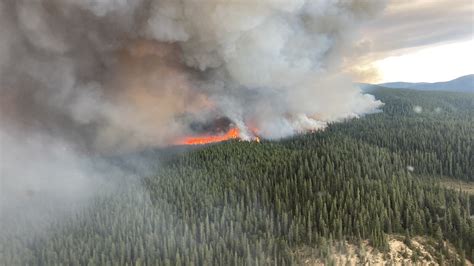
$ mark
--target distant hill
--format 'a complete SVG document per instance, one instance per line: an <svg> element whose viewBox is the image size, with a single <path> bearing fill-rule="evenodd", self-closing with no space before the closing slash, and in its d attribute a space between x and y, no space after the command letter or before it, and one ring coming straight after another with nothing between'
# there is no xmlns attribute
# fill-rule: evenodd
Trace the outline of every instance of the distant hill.
<svg viewBox="0 0 474 266"><path fill-rule="evenodd" d="M443 82L427 83L418 83L400 82L396 82L377 84L380 86L390 88L399 88L408 89L423 90L442 91L446 91L469 92L474 92L474 73L469 75L463 76L452 80Z"/></svg>

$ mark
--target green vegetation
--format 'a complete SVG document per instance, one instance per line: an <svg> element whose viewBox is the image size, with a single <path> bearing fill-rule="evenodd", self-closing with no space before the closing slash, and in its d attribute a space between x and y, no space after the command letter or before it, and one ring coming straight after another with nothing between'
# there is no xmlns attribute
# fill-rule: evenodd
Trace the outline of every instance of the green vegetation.
<svg viewBox="0 0 474 266"><path fill-rule="evenodd" d="M335 125L330 128L332 132L350 136L358 140L362 140L366 143L385 148L402 156L405 162L414 168L414 173L429 175L447 176L474 181L474 93L421 92L402 90L378 89L373 93L385 103L384 112L376 115L372 115L362 119Z"/></svg>
<svg viewBox="0 0 474 266"><path fill-rule="evenodd" d="M356 244L368 239L371 245L382 252L387 250L387 234L405 235L408 243L413 236L429 236L443 247L444 239L453 244L462 256L472 261L474 254L474 221L471 217L473 200L468 194L443 187L438 179L429 176L443 176L474 181L474 94L427 92L379 89L373 93L385 103L384 112L330 126L327 130L275 142L265 141L261 143L232 141L166 156L160 151L155 152L161 164L153 174L138 179L130 178L121 179L119 189L96 196L87 207L47 228L45 233L35 237L19 236L16 232L1 233L0 265L200 265L255 265L268 264L285 265L302 263L293 251L302 246L316 247L322 257L326 257L332 243L345 240ZM440 247L437 262L460 263L445 255ZM422 112L414 112L415 106L422 106Z"/></svg>

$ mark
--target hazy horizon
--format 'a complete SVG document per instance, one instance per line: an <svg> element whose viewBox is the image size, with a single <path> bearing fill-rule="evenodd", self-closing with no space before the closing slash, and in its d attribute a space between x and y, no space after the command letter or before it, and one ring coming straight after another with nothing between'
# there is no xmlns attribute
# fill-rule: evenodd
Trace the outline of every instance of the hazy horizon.
<svg viewBox="0 0 474 266"><path fill-rule="evenodd" d="M460 78L468 76L474 75L474 73L467 73L467 74L459 76L457 76L453 78L447 80L429 81L430 82L419 80L421 81L408 81L402 80L383 82L374 83L372 84L376 85L391 83L428 83L433 83L448 82Z"/></svg>

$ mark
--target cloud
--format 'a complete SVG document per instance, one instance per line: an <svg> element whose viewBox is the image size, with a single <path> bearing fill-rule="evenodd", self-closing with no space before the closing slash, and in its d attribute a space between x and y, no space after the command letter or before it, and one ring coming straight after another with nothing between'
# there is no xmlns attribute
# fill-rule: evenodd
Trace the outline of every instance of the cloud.
<svg viewBox="0 0 474 266"><path fill-rule="evenodd" d="M474 10L474 5L472 1L468 0L457 0L453 1L447 0L429 1L418 0L414 1L392 1L388 6L383 15L379 16L366 25L362 31L366 39L371 40L373 52L384 52L435 44L467 40L473 37L474 31L474 22L473 18Z"/></svg>
<svg viewBox="0 0 474 266"><path fill-rule="evenodd" d="M354 44L354 48L346 56L344 63L345 69L357 80L361 82L379 82L384 79L386 69L381 69L373 63L385 58L411 53L427 48L449 43L464 42L474 37L474 3L470 0L439 0L435 1L415 0L392 0L382 12L372 20L368 20L360 29L361 38ZM458 76L464 74L458 72Z"/></svg>

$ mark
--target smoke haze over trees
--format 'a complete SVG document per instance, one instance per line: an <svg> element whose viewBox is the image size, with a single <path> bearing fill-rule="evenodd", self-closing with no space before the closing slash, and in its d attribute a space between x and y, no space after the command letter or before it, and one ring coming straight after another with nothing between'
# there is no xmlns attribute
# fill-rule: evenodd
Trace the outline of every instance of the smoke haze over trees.
<svg viewBox="0 0 474 266"><path fill-rule="evenodd" d="M385 9L385 1L344 0L340 1L316 0L98 0L2 0L0 8L0 264L175 264L252 264L265 261L287 264L297 261L292 252L301 245L325 246L328 241L355 241L369 239L372 245L383 252L387 247L387 233L432 236L440 247L449 240L459 253L472 260L472 195L443 188L430 175L473 181L473 100L471 94L422 94L405 90L395 91L379 90L373 95L361 91L344 72L354 56L360 58L372 47L359 39L359 28ZM206 131L223 131L229 127L238 128L241 140L262 137L262 143L234 141L195 149L164 148L182 137ZM437 261L458 261L437 253Z"/></svg>
<svg viewBox="0 0 474 266"><path fill-rule="evenodd" d="M22 203L29 198L22 195L40 191L52 196L49 201L53 204L72 201L94 193L94 180L103 179L103 173L114 172L115 168L106 171L90 168L90 161L99 160L96 153L109 155L171 144L181 137L194 133L196 125L206 125L222 118L240 129L241 138L252 138L249 126L259 129L258 135L268 138L279 138L308 130L324 128L328 122L361 115L375 110L382 104L371 96L362 94L347 78L340 75L339 67L346 51L352 50L346 44L357 37L357 24L369 19L384 7L383 2L343 1L293 1L273 0L257 1L187 0L183 1L121 0L82 1L68 0L7 0L0 2L0 133L2 208ZM21 162L33 162L26 169Z"/></svg>
<svg viewBox="0 0 474 266"><path fill-rule="evenodd" d="M134 156L153 158L151 166L160 161L160 167L142 178L119 178L119 188L110 192L100 193L87 208L47 229L47 236L33 238L18 238L11 232L2 236L6 244L0 257L7 265L68 263L72 264L155 265L210 265L284 265L305 263L294 251L301 247L313 247L315 256L331 262L330 246L343 240L357 244L366 239L381 253L388 250L387 238L393 234L401 236L408 245L412 237L423 236L430 245L431 263L459 264L464 257L472 260L474 195L442 187L437 177L445 176L472 181L474 130L473 115L474 95L465 93L439 93L381 89L373 93L386 103L384 112L329 126L328 130L279 141L249 142L232 141L185 151L176 150L171 157L170 151L152 150ZM426 259L421 253L415 253L404 261L414 262ZM454 245L459 255L450 255L445 240ZM415 106L422 106L423 112L414 112ZM133 161L131 155L123 161ZM446 138L438 132L451 136Z"/></svg>

